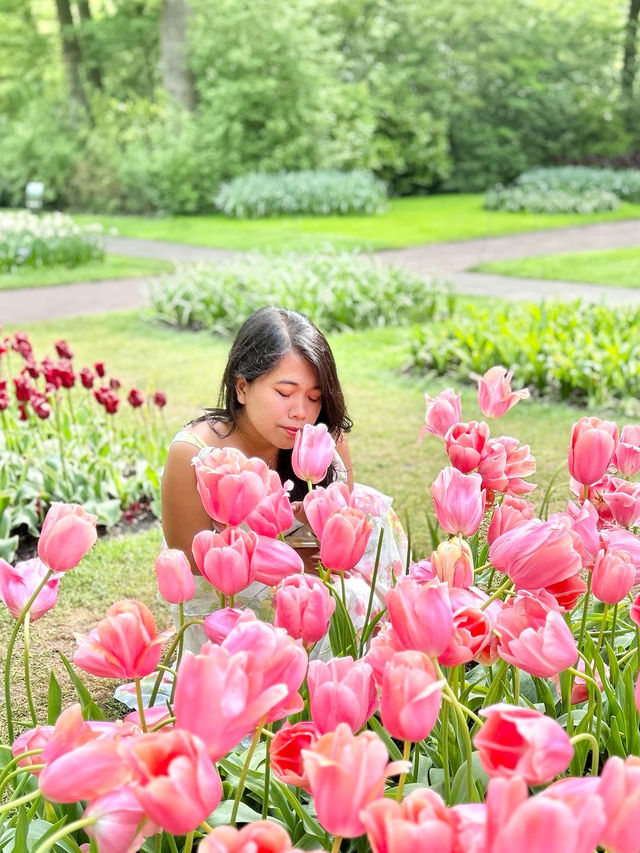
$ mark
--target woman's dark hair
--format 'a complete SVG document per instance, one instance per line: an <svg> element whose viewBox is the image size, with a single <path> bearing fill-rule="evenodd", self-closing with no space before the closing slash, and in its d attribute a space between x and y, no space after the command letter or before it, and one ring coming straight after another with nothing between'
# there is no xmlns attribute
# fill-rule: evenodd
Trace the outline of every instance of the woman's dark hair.
<svg viewBox="0 0 640 853"><path fill-rule="evenodd" d="M316 423L324 423L336 441L341 434L351 431L352 422L348 415L332 352L324 335L305 315L282 307L267 306L257 310L247 318L239 330L232 345L222 380L217 407L205 410L205 415L197 420L205 420L212 425L220 422L232 424L234 429L243 405L237 401L236 384L240 377L251 382L274 369L282 357L292 351L303 357L316 371L321 392L322 406ZM298 501L306 494L307 485L298 479L292 471L290 450L279 450L277 471L283 482L289 478L295 484L290 497ZM335 479L335 472L331 466L322 485L326 485Z"/></svg>

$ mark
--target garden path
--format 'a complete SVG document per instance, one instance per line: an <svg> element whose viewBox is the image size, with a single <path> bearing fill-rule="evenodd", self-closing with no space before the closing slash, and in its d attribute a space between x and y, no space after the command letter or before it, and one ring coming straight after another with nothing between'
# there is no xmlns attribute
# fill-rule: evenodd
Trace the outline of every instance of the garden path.
<svg viewBox="0 0 640 853"><path fill-rule="evenodd" d="M640 220L625 220L503 236L427 245L372 253L380 262L404 266L423 276L436 275L450 282L457 293L490 296L514 300L538 300L551 297L617 304L640 305L640 290L547 280L527 279L468 272L468 268L483 262L562 252L575 252L640 245ZM19 324L63 317L139 308L147 303L147 279L130 278L28 289L0 291L0 325ZM232 251L180 244L109 236L106 240L107 251L125 255L165 259L177 262L208 261L226 261L235 255Z"/></svg>

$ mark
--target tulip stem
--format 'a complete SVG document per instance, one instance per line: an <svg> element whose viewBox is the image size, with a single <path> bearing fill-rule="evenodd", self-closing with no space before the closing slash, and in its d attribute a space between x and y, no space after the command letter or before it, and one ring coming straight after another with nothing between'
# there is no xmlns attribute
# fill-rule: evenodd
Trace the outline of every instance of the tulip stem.
<svg viewBox="0 0 640 853"><path fill-rule="evenodd" d="M467 708L463 707L443 674L439 664L434 660L436 671L439 677L443 682L443 697L449 701L453 706L459 721L465 745L467 769L467 781L469 801L472 802L476 801L476 793L473 780L472 749L472 743L466 717L465 712L480 724L479 718Z"/></svg>
<svg viewBox="0 0 640 853"><path fill-rule="evenodd" d="M30 616L28 611L25 617L23 631L24 653L23 659L24 663L25 688L27 697L28 705L31 716L33 726L37 726L37 716L34 704L30 678L29 655L29 638Z"/></svg>
<svg viewBox="0 0 640 853"><path fill-rule="evenodd" d="M191 853L193 845L194 835L194 831L192 831L187 834L185 841L185 844L183 849L183 853Z"/></svg>
<svg viewBox="0 0 640 853"><path fill-rule="evenodd" d="M35 790L17 799L9 801L0 805L0 814L2 814L34 800L34 798L43 796L39 790Z"/></svg>
<svg viewBox="0 0 640 853"><path fill-rule="evenodd" d="M407 774L407 772L403 772L400 777L398 787L397 796L396 798L399 803L402 802L402 794ZM407 762L409 761L411 746L411 741L405 739L404 743L403 752L403 760Z"/></svg>
<svg viewBox="0 0 640 853"><path fill-rule="evenodd" d="M331 850L331 853L337 853L337 851L339 851L342 839L342 837L340 836L335 836L334 839Z"/></svg>
<svg viewBox="0 0 640 853"><path fill-rule="evenodd" d="M19 630L25 619L33 603L39 594L51 577L52 572L49 568L44 577L23 608L17 619L9 639L6 654L4 676L4 689L8 737L10 744L14 739L13 718L11 704L11 660L14 646Z"/></svg>
<svg viewBox="0 0 640 853"><path fill-rule="evenodd" d="M23 772L23 768L18 766L18 761L33 755L39 754L42 752L42 748L38 748L23 752L9 760L0 774L0 797L1 797L9 777L11 777L17 772Z"/></svg>
<svg viewBox="0 0 640 853"><path fill-rule="evenodd" d="M585 672L583 673L573 667L569 667L569 671L575 679L576 676L583 678L587 684L591 687L595 697L597 707L595 715L596 723L596 737L599 742L600 737L602 718L602 696L600 687L594 677L586 673L586 667L588 663L581 653L581 656L585 662ZM591 704L591 691L589 691L589 704Z"/></svg>
<svg viewBox="0 0 640 853"><path fill-rule="evenodd" d="M592 753L592 776L597 776L599 767L599 748L597 739L591 734L587 732L583 732L576 735L569 739L571 743L574 747L576 743L586 740L590 742Z"/></svg>
<svg viewBox="0 0 640 853"><path fill-rule="evenodd" d="M175 651L179 643L181 637L187 628L193 625L204 623L202 619L195 619L187 621L181 625L168 650L163 659L163 667L159 669L154 686L152 690L149 702L149 707L153 707L163 676L164 669L170 669L167 665Z"/></svg>
<svg viewBox="0 0 640 853"><path fill-rule="evenodd" d="M598 654L601 644L605 627L607 620L609 608L609 604L605 603L602 615L600 628L597 640L594 651L594 657Z"/></svg>
<svg viewBox="0 0 640 853"><path fill-rule="evenodd" d="M440 718L441 716L441 748L444 776L443 780L444 786L444 799L446 804L449 804L450 792L450 773L448 753L448 728L449 704L445 702L441 709Z"/></svg>
<svg viewBox="0 0 640 853"><path fill-rule="evenodd" d="M616 602L614 606L612 621L611 633L610 638L610 643L612 648L614 647L616 630L617 623L618 607L619 602Z"/></svg>
<svg viewBox="0 0 640 853"><path fill-rule="evenodd" d="M262 808L262 819L266 821L268 814L268 809L270 797L270 751L267 745L265 760L264 781L264 792ZM263 732L270 734L272 734L266 726Z"/></svg>
<svg viewBox="0 0 640 853"><path fill-rule="evenodd" d="M21 767L18 767L4 777L0 786L0 797L4 792L5 788L9 784L11 780L18 776L25 774L25 768ZM33 764L29 765L28 769L29 773L35 770L44 768L46 764ZM19 757L20 759L26 754L22 753ZM40 752L43 750L37 750L34 752ZM30 752L33 754L34 750Z"/></svg>
<svg viewBox="0 0 640 853"><path fill-rule="evenodd" d="M583 644L586 627L592 580L592 573L589 572L587 580L587 589L585 593L583 604L583 610L578 645L579 650L583 648Z"/></svg>
<svg viewBox="0 0 640 853"><path fill-rule="evenodd" d="M37 846L32 853L45 853L50 850L58 841L68 836L77 830L96 823L98 819L97 817L91 817L89 818L82 818L63 826L54 833L46 838L46 840Z"/></svg>
<svg viewBox="0 0 640 853"><path fill-rule="evenodd" d="M504 592L510 589L513 585L512 579L508 577L480 606L480 610L484 610L495 600Z"/></svg>
<svg viewBox="0 0 640 853"><path fill-rule="evenodd" d="M249 768L251 759L258 744L266 717L264 717L257 728L253 739L248 751L240 776L232 809L229 825L233 827L235 824L238 810L246 778Z"/></svg>
<svg viewBox="0 0 640 853"><path fill-rule="evenodd" d="M179 601L178 606L179 623L178 644L178 648L175 666L175 670L177 671L183 654L184 644L184 632L182 629L184 625L184 603ZM170 702L173 707L177 682L177 677L174 676L171 692Z"/></svg>
<svg viewBox="0 0 640 853"><path fill-rule="evenodd" d="M135 683L137 701L141 727L144 733L148 732L144 711L144 704L142 694L141 680L139 676L134 679Z"/></svg>

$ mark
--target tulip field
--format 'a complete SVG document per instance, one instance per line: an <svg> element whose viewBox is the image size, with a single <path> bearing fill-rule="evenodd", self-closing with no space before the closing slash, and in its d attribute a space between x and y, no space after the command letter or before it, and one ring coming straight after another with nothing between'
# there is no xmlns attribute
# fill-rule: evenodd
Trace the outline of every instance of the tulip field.
<svg viewBox="0 0 640 853"><path fill-rule="evenodd" d="M526 391L511 391L511 375L497 365L478 380L478 404L487 420L464 422L460 397L453 388L426 399L424 441L443 461L431 488L434 548L428 558L393 566L382 606L378 606L379 577L389 568L376 563L367 577L371 589L364 620L354 622L344 586L364 571L361 558L373 528L374 505L359 502L342 484L313 488L332 454L326 435L312 427L296 438L295 473L310 484L304 508L322 553L319 576L305 574L295 552L278 537L292 521L286 489L259 459L247 459L238 451L203 451L195 468L205 509L225 530L198 534L193 549L198 566L219 597L221 606L203 620L187 616L195 582L182 551L164 551L155 563L159 592L179 613L176 626L158 625L146 604L132 599L116 601L88 633L77 633L73 660L65 660L78 700L63 707L56 675L49 675L46 716L39 720L32 698L29 628L64 596L65 574L83 572L82 561L96 540L96 517L75 503L53 502L40 531L37 558L15 565L0 559L0 592L14 620L3 671L8 742L2 746L0 847L4 850L118 853L331 850L384 852L408 849L558 851L629 853L639 850L640 754L638 660L640 601L633 596L640 576L640 427L588 417L578 419L571 430L565 475L574 497L563 510L549 513L549 493L531 500L536 460L519 438L500 435L500 418L515 405L527 406ZM136 707L123 719L108 721L83 681L86 673L114 684L129 680ZM256 579L274 588L272 621L260 620L252 610L236 607L234 597ZM14 718L11 697L19 677L29 697L27 719ZM185 636L195 627L207 636L196 653L184 649Z"/></svg>

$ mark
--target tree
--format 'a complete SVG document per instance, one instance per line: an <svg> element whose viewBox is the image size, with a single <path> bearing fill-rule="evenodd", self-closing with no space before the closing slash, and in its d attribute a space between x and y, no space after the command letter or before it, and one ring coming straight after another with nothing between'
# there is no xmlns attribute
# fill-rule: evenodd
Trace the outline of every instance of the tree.
<svg viewBox="0 0 640 853"><path fill-rule="evenodd" d="M75 29L72 12L69 0L55 0L58 19L60 29L62 49L71 99L74 104L88 114L88 104L83 87L80 70L81 62L81 55L80 46Z"/></svg>
<svg viewBox="0 0 640 853"><path fill-rule="evenodd" d="M160 24L160 38L163 85L167 92L180 104L188 110L193 110L195 102L195 96L193 82L187 64L187 51L186 38L189 22L192 12L187 0L163 0L161 9Z"/></svg>

